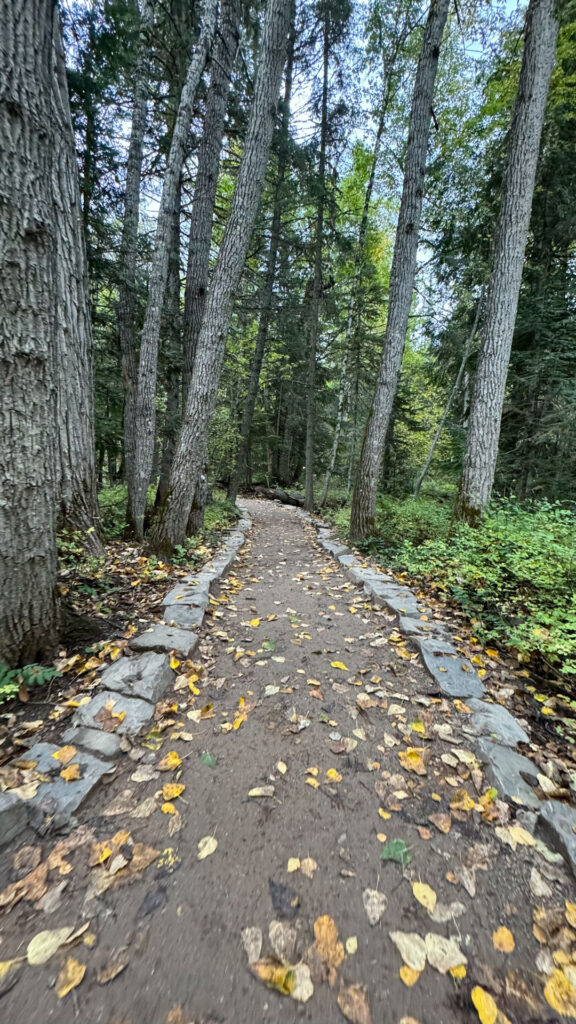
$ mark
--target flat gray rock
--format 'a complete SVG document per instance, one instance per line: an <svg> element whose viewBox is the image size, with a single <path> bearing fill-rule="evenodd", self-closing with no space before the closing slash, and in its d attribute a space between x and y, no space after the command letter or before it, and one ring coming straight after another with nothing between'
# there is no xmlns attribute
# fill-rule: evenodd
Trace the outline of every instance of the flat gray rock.
<svg viewBox="0 0 576 1024"><path fill-rule="evenodd" d="M28 816L25 802L18 797L7 791L5 792L0 792L0 846L5 845L26 829L28 822Z"/></svg>
<svg viewBox="0 0 576 1024"><path fill-rule="evenodd" d="M349 552L337 556L339 564L347 568L353 567L358 564L357 558Z"/></svg>
<svg viewBox="0 0 576 1024"><path fill-rule="evenodd" d="M164 621L170 626L175 626L187 629L193 629L201 626L204 616L205 607L186 605L175 603L166 607L163 614Z"/></svg>
<svg viewBox="0 0 576 1024"><path fill-rule="evenodd" d="M83 726L92 729L103 730L103 723L96 716L102 710L102 717L106 717L106 704L112 704L111 710L115 714L125 713L124 717L111 735L135 735L150 721L154 714L154 707L150 702L134 697L127 697L121 693L109 690L98 692L89 703L77 708L72 718L71 724L75 727Z"/></svg>
<svg viewBox="0 0 576 1024"><path fill-rule="evenodd" d="M576 809L560 801L554 800L548 800L541 804L536 824L536 833L554 850L563 855L570 867L574 876L576 877L576 835L574 831L576 824Z"/></svg>
<svg viewBox="0 0 576 1024"><path fill-rule="evenodd" d="M168 686L173 682L175 675L169 664L169 657L164 654L155 653L151 651L136 657L122 657L103 672L100 681L105 688L119 691L127 696L133 696L149 701L154 704L160 699ZM191 608L183 608L177 610L197 613L199 609Z"/></svg>
<svg viewBox="0 0 576 1024"><path fill-rule="evenodd" d="M115 734L106 732L100 729L81 727L70 727L63 735L64 743L80 747L104 759L115 759L121 752L121 739Z"/></svg>
<svg viewBox="0 0 576 1024"><path fill-rule="evenodd" d="M469 706L473 712L471 723L474 731L481 735L489 736L499 743L513 748L519 743L529 743L529 737L512 714L504 707L498 704L489 703L476 699L469 700Z"/></svg>
<svg viewBox="0 0 576 1024"><path fill-rule="evenodd" d="M476 745L481 759L485 765L485 775L489 784L497 789L500 798L517 805L520 804L531 809L540 809L540 801L532 787L526 779L532 777L537 785L537 768L529 759L507 747L491 741L486 738L480 738Z"/></svg>
<svg viewBox="0 0 576 1024"><path fill-rule="evenodd" d="M64 766L53 756L59 749L58 745L42 742L33 746L27 753L27 759L37 761L37 770L48 776L50 781L41 783L35 796L27 802L33 811L40 811L42 816L56 816L60 822L68 820L99 782L103 775L112 770L110 765L88 753L79 749L66 767L76 763L79 767L81 778L67 782L60 774Z"/></svg>
<svg viewBox="0 0 576 1024"><path fill-rule="evenodd" d="M130 639L130 647L136 651L155 651L168 653L173 650L177 651L188 657L192 654L198 643L198 636L186 629L158 624L144 632Z"/></svg>
<svg viewBox="0 0 576 1024"><path fill-rule="evenodd" d="M475 697L479 698L484 695L485 689L478 675L470 663L456 651L452 644L439 638L423 638L415 637L414 641L418 647L428 670L443 693L449 696L467 699Z"/></svg>
<svg viewBox="0 0 576 1024"><path fill-rule="evenodd" d="M172 589L165 597L163 601L163 607L173 604L179 604L200 607L205 607L209 599L209 582L205 581L202 585L195 585L191 582L184 581Z"/></svg>
<svg viewBox="0 0 576 1024"><path fill-rule="evenodd" d="M349 553L349 549L343 544L329 540L321 540L320 543L323 548L335 557Z"/></svg>

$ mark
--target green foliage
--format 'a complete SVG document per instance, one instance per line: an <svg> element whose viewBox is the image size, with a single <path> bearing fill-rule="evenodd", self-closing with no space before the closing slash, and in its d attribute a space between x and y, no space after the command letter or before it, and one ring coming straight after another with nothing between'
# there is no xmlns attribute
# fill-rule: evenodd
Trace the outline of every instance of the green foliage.
<svg viewBox="0 0 576 1024"><path fill-rule="evenodd" d="M20 668L11 669L4 664L0 664L0 704L12 699L18 695L21 687L28 689L44 685L62 674L53 668L37 664L30 664Z"/></svg>

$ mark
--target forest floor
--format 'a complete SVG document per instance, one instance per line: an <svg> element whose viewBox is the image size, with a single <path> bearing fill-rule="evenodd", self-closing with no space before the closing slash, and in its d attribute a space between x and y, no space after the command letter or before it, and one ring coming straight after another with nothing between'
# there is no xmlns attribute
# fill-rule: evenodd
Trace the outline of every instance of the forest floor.
<svg viewBox="0 0 576 1024"><path fill-rule="evenodd" d="M294 509L250 501L254 526L233 573L217 589L193 665L186 663L158 710L155 735L135 745L82 807L75 830L60 838L26 837L4 851L0 865L1 961L22 957L30 940L41 931L73 927L79 934L52 942L52 955L42 964L0 969L1 1016L10 1024L241 1024L351 1021L378 1024L541 1024L566 1019L554 1010L576 1011L561 988L557 964L571 965L576 936L575 888L564 866L524 829L522 812L501 803L486 786L469 744L467 704L443 698L389 615L368 605L362 592L315 542L315 530ZM15 899L14 881L35 872L36 881ZM295 972L279 967L273 956L297 966Z"/></svg>

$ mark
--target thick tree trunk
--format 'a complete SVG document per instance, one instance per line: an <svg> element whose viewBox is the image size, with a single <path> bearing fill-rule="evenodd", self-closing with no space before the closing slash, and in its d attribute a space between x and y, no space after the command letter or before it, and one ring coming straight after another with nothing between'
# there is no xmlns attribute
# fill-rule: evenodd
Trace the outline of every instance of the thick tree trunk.
<svg viewBox="0 0 576 1024"><path fill-rule="evenodd" d="M150 275L147 306L141 338L135 422L135 455L133 480L127 482L131 487L130 504L137 536L142 538L148 486L151 477L154 454L156 411L156 389L159 335L169 261L172 218L186 151L194 100L209 55L216 29L217 0L205 0L198 41L195 46L181 95L169 152L159 208L155 246Z"/></svg>
<svg viewBox="0 0 576 1024"><path fill-rule="evenodd" d="M390 278L388 314L380 366L372 408L368 420L357 470L351 510L350 535L353 540L363 540L373 529L379 473L401 367L414 284L427 152L432 111L432 103L440 49L450 0L432 0L426 26L416 74L410 117L404 169L404 180Z"/></svg>
<svg viewBox="0 0 576 1024"><path fill-rule="evenodd" d="M214 49L202 136L198 149L197 166L191 215L185 296L184 315L183 403L185 407L190 383L209 280L209 267L214 211L221 151L225 125L230 83L238 47L241 12L241 0L223 0L220 31Z"/></svg>
<svg viewBox="0 0 576 1024"><path fill-rule="evenodd" d="M292 91L294 45L295 36L293 11L291 20L292 26L289 40L281 124L279 132L278 165L274 196L269 248L264 282L260 295L260 317L241 423L238 456L232 470L228 487L228 498L235 501L239 486L245 487L251 483L250 460L250 439L263 361L273 309L274 288L282 222L283 190L287 169L291 95Z"/></svg>
<svg viewBox="0 0 576 1024"><path fill-rule="evenodd" d="M55 297L59 311L56 323L57 364L58 370L57 403L60 467L59 503L61 524L82 533L85 546L94 554L103 554L100 538L96 480L93 397L92 334L87 267L82 226L82 216L75 145L70 115L65 64L60 28L57 23L53 40L54 84L52 91L51 114L55 140L54 165L52 178L53 200L55 205L56 259Z"/></svg>
<svg viewBox="0 0 576 1024"><path fill-rule="evenodd" d="M306 393L307 406L306 411L305 480L305 509L312 511L314 504L314 478L315 402L317 346L320 304L323 283L322 260L324 238L325 186L326 151L328 118L327 113L329 54L329 10L326 6L323 30L323 79L322 86L320 148L318 172L319 192L317 207L313 280L308 315L308 363Z"/></svg>
<svg viewBox="0 0 576 1024"><path fill-rule="evenodd" d="M56 7L41 0L0 0L0 23L2 27L2 60L0 64L0 325L0 380L3 388L0 403L0 662L15 665L33 661L50 653L56 636L58 613L56 594L56 518L59 494L58 435L56 412L57 352L59 305L57 256L59 236L56 220L60 212L70 219L72 210L59 211L60 189L54 189L59 168L58 146L66 143L53 119L54 92L60 87L55 79L54 38L59 29Z"/></svg>
<svg viewBox="0 0 576 1024"><path fill-rule="evenodd" d="M146 132L148 88L148 62L147 57L150 33L153 25L153 0L140 0L140 28L139 49L134 71L131 133L126 168L124 215L119 256L118 308L117 314L124 394L124 454L125 476L128 486L127 523L133 529L134 523L130 500L134 490L135 414L138 372L137 335L136 327L137 299L136 275L138 248L138 233L144 136Z"/></svg>
<svg viewBox="0 0 576 1024"><path fill-rule="evenodd" d="M231 208L206 303L183 424L171 473L169 493L152 530L152 542L157 549L170 552L176 544L184 542L188 516L194 496L198 492L206 455L208 432L216 398L228 327L232 299L239 283L262 190L276 111L278 92L285 59L291 4L285 0L268 0L262 35L260 56L243 151Z"/></svg>
<svg viewBox="0 0 576 1024"><path fill-rule="evenodd" d="M463 473L456 511L458 517L474 524L488 504L491 496L498 452L501 418L531 211L541 134L549 85L555 58L558 28L554 0L531 0L526 16L524 51L511 128L507 164L504 178L502 202L497 230L493 267L488 289L485 320L471 409Z"/></svg>

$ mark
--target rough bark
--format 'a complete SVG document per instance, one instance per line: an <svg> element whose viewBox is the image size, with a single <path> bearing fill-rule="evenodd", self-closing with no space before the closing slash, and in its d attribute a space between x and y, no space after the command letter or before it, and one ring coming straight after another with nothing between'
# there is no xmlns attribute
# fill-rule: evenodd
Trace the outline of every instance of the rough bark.
<svg viewBox="0 0 576 1024"><path fill-rule="evenodd" d="M141 339L135 421L135 452L133 480L128 482L131 489L130 502L136 535L142 538L147 495L153 466L156 416L156 390L159 334L169 261L172 218L186 151L194 100L211 48L216 28L217 0L205 0L198 40L194 48L181 95L169 152L160 201L153 258L150 274L147 305Z"/></svg>
<svg viewBox="0 0 576 1024"><path fill-rule="evenodd" d="M165 371L166 403L161 434L161 450L160 473L155 502L156 507L161 503L167 491L170 471L180 424L180 407L182 372L182 346L180 294L181 290L180 269L180 239L181 185L180 183L172 220L172 231L169 266L163 318L164 322L165 350L164 359Z"/></svg>
<svg viewBox="0 0 576 1024"><path fill-rule="evenodd" d="M250 439L263 361L273 310L274 286L276 278L276 267L281 234L283 189L287 171L290 110L292 87L295 32L293 11L291 21L292 26L289 39L281 122L279 133L278 162L273 204L273 212L270 233L270 240L264 282L260 294L260 317L241 422L239 448L237 458L232 470L228 487L228 499L235 500L239 487L247 487L251 482L250 459Z"/></svg>
<svg viewBox="0 0 576 1024"><path fill-rule="evenodd" d="M511 128L501 207L496 235L493 267L488 287L486 313L470 415L466 450L456 515L472 524L477 521L490 500L496 467L503 404L531 211L541 134L549 85L555 58L558 29L554 0L531 0L526 17L523 57Z"/></svg>
<svg viewBox="0 0 576 1024"><path fill-rule="evenodd" d="M56 322L58 383L56 392L60 471L59 494L60 524L82 533L85 546L96 555L104 552L99 535L99 520L96 479L93 394L92 335L88 276L82 224L82 215L75 145L69 107L65 62L60 27L55 21L52 56L54 65L51 112L55 150L53 158L52 192L55 209L56 274L54 283L58 314Z"/></svg>
<svg viewBox="0 0 576 1024"><path fill-rule="evenodd" d="M225 0L222 4L221 27L214 49L202 136L198 149L197 166L191 215L185 295L184 316L183 400L185 406L189 388L208 286L211 242L221 149L224 132L230 83L238 47L241 12L241 0Z"/></svg>
<svg viewBox="0 0 576 1024"><path fill-rule="evenodd" d="M0 0L0 23L2 27L2 60L0 64L0 311L0 379L3 388L0 403L0 662L15 665L33 661L49 653L55 638L58 616L56 593L56 521L59 477L56 405L58 318L57 280L58 210L54 197L54 178L58 171L60 134L52 119L53 93L56 88L53 41L59 25L56 7L41 0Z"/></svg>
<svg viewBox="0 0 576 1024"><path fill-rule="evenodd" d="M126 170L124 213L119 259L118 305L117 312L124 395L124 455L125 475L128 486L128 499L127 522L132 529L134 525L130 500L134 487L135 417L135 406L137 390L138 362L136 321L137 303L136 271L137 267L139 211L144 139L146 130L148 91L148 63L147 56L150 34L153 24L153 0L140 0L140 24L139 47L133 78L132 120Z"/></svg>
<svg viewBox="0 0 576 1024"><path fill-rule="evenodd" d="M353 540L363 540L373 529L379 473L401 367L413 291L422 206L426 160L432 112L432 103L440 49L450 0L432 0L423 39L416 75L410 115L404 170L404 180L390 278L388 313L378 378L372 407L368 420L357 470L351 510L350 535Z"/></svg>
<svg viewBox="0 0 576 1024"><path fill-rule="evenodd" d="M152 542L157 549L168 551L185 539L187 521L193 498L198 490L206 456L208 432L216 398L228 327L232 300L239 283L262 190L276 111L278 92L285 60L291 5L287 0L269 0L264 21L259 62L241 162L231 207L206 303L183 424L171 473L169 493L151 532Z"/></svg>

